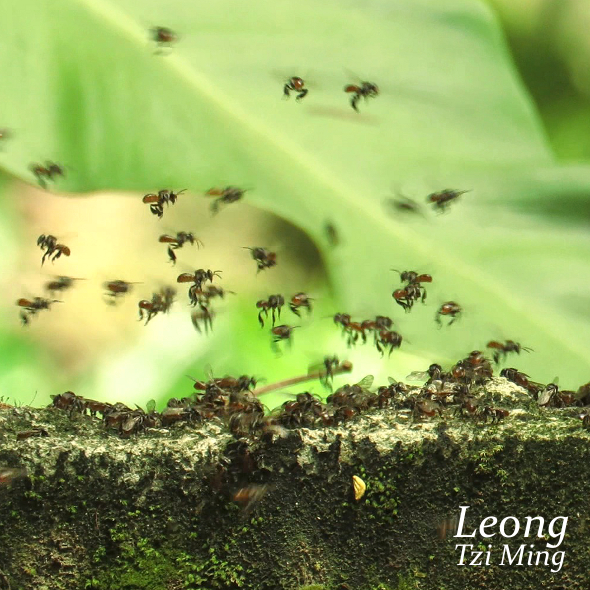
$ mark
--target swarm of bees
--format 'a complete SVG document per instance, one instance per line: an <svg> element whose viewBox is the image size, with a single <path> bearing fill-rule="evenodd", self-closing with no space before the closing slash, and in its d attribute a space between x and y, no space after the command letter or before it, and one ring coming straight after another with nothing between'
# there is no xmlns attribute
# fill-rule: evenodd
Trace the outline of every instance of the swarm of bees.
<svg viewBox="0 0 590 590"><path fill-rule="evenodd" d="M413 388L393 380L372 392L373 378L369 376L355 384L342 386L331 393L325 401L310 392L302 392L268 416L253 389L258 381L252 377L226 377L194 382L195 394L181 400L172 399L160 414L151 403L147 410L89 400L68 391L54 398L51 406L75 414L101 415L106 427L117 429L123 438L149 428L171 427L179 423L196 423L219 417L236 437L280 434L283 428L339 425L372 408L393 407L410 411L415 420L443 417L451 405L456 414L483 423L497 424L509 416L509 410L483 404L477 390L493 378L492 360L498 366L510 355L533 351L512 340L501 342L493 340L486 343L493 360L476 350L446 371L434 363L422 374L413 376L427 379L423 387ZM370 342L382 357L401 347L403 337L393 328L394 322L389 316L380 316L355 322L349 313L337 313L332 317L350 347ZM202 268L178 275L176 283L189 283L188 296L192 308L191 321L197 332L210 332L216 314L211 302L230 293L212 282L221 277L221 271ZM313 299L302 291L290 297L275 293L255 303L261 328L271 319L271 345L276 351L282 341L291 347L293 331L301 326L280 324L282 308L287 304L291 312L299 318L311 316ZM584 385L577 393L561 389L554 383L545 385L531 381L527 375L513 368L506 368L499 374L525 389L536 401L539 407L559 408L590 401L590 385ZM433 282L432 275L406 270L398 272L403 286L393 291L392 298L405 312L410 312L416 302L427 303L426 285ZM156 315L168 313L176 298L176 289L166 286L138 302L139 319L147 325ZM242 199L247 189L229 185L206 190L205 196L212 197L211 211L214 216L223 208ZM154 216L162 219L165 209L174 204L185 190L162 189L141 198ZM360 81L343 87L352 108L358 114L360 101L377 97L381 92L375 82ZM41 234L36 242L43 252L41 263L71 256L70 248L52 234ZM30 164L30 170L43 189L65 175L65 166L52 161ZM167 245L168 258L174 265L177 261L177 250L187 244L203 246L191 231L160 235L159 242ZM29 325L31 318L60 300L35 297L17 299L22 325ZM447 189L428 194L426 201L438 213L446 212L467 190ZM327 356L317 372L320 382L331 391L334 375L351 367L334 356ZM447 300L436 311L434 319L438 327L451 325L464 313L460 304ZM118 279L104 283L106 301L113 306L132 290L134 283ZM277 266L277 253L261 247L247 247L257 266L257 272ZM283 83L283 98L289 98L293 92L298 103L309 94L305 81L300 76L292 76ZM161 26L149 30L158 51L177 43L178 34ZM234 502L246 503L265 494L266 487L243 486L233 494ZM61 276L46 283L44 288L51 295L71 289L76 278ZM397 211L420 212L420 206L411 199L404 197L390 203ZM324 222L324 235L331 246L339 245L340 238L332 220ZM46 435L40 429L25 432L22 438ZM362 497L360 482L355 480L355 496ZM582 417L584 426L590 426L590 414ZM0 141L9 134L0 129Z"/></svg>

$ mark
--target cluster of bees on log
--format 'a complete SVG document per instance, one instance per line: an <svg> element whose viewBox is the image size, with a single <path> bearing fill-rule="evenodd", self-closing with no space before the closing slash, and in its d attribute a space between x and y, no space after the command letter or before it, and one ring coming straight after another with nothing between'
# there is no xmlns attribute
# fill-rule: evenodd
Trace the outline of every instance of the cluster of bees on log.
<svg viewBox="0 0 590 590"><path fill-rule="evenodd" d="M342 386L328 396L325 402L318 396L305 391L269 414L257 398L256 379L249 376L212 378L208 381L194 381L194 395L180 399L171 399L161 413L155 411L155 404L150 403L147 410L90 400L69 392L54 396L52 406L76 414L101 415L106 427L117 429L123 438L148 428L171 427L178 423L196 424L214 418L222 419L235 436L282 432L286 428L329 426L341 424L370 409L389 406L410 411L415 419L443 416L449 406L455 413L484 422L497 422L508 416L508 410L486 406L478 400L474 389L485 384L493 375L492 362L479 351L474 351L446 372L438 364L432 364L427 371L411 373L409 379L427 379L420 389L395 381L371 391L373 379L370 375L356 384ZM393 320L385 315L355 322L347 312L333 315L334 323L340 327L349 347L370 340L382 356L401 346L403 338L393 327ZM195 309L190 317L196 330L209 332L215 315L210 302L231 292L211 283L222 276L220 270L198 269L178 275L177 284L189 284L188 298ZM590 405L590 384L583 385L577 392L560 390L556 383L544 385L531 381L527 375L513 368L504 368L499 375L526 389L542 408ZM275 325L286 302L294 315L301 318L301 310L311 315L313 299L302 291L286 298L280 293L256 302L259 323L263 328L270 315L273 348L283 340L289 341L296 325ZM402 285L392 292L393 301L409 313L417 302L426 303L426 285L434 282L431 274L391 269L399 273ZM168 312L175 300L176 288L166 286L138 303L139 319L147 324L158 314ZM143 196L142 201L158 219L162 219L167 208L173 205L186 190L163 189ZM204 194L212 199L211 212L214 216L223 208L242 199L248 189L228 186L208 189ZM179 231L174 235L162 234L158 241L166 246L169 261L175 266L177 260L176 251L186 245L203 247L201 240L190 231ZM72 255L69 247L52 234L41 234L36 242L43 252L41 264ZM66 166L53 161L30 164L30 169L42 189L65 175ZM40 297L18 299L22 324L28 325L32 317L62 300ZM378 84L360 80L343 88L350 97L350 105L357 113L359 101L379 96ZM322 370L315 375L329 390L334 374L351 371L353 365L334 356L325 358ZM468 190L444 189L426 196L426 202L442 214ZM505 361L508 354L533 350L511 340L488 342L487 346L496 365ZM462 307L454 301L446 301L437 309L434 320L439 327L452 325L462 314ZM116 279L104 283L106 302L113 305L132 290L134 283ZM259 272L277 266L277 253L262 247L244 247L249 250ZM166 27L155 27L149 32L159 51L174 46L179 36ZM310 93L302 77L292 76L283 85L283 98L289 98L293 92L298 103ZM46 283L45 288L51 297L70 289L79 278L61 276ZM387 203L399 211L421 213L420 206L410 198L403 197ZM326 233L332 246L339 244L338 233L333 224L327 223ZM25 436L47 436L43 429L34 429ZM580 416L584 425L590 428L590 411ZM11 137L8 129L2 129L0 139Z"/></svg>
<svg viewBox="0 0 590 590"><path fill-rule="evenodd" d="M162 412L157 412L153 400L145 410L137 406L133 409L121 403L113 404L86 399L70 391L54 396L50 407L67 411L72 418L75 414L101 415L105 427L116 430L123 439L147 429L175 428L181 425L197 426L209 420L220 420L237 439L284 436L289 429L338 426L374 409L392 408L410 415L414 422L437 417L461 417L483 424L500 422L509 416L509 409L485 405L485 386L493 377L493 363L480 351L473 351L445 372L439 364L431 364L426 371L410 373L408 380L426 380L422 386L409 385L389 378L389 384L372 389L374 377L370 374L357 383L344 385L333 391L332 382L335 375L350 372L353 364L348 361L340 362L336 356L324 358L321 370L308 374L309 379L317 378L332 393L323 401L321 397L307 391L299 393L269 413L258 397L265 389L255 390L258 380L250 376L211 378L207 381L195 380L193 394L182 399L171 398ZM500 375L526 390L540 408L558 408L590 405L590 383L581 386L577 392L562 390L554 383L545 385L531 381L528 376L514 368L504 368ZM590 411L579 415L584 426L590 427ZM48 436L46 431L37 429L24 436Z"/></svg>

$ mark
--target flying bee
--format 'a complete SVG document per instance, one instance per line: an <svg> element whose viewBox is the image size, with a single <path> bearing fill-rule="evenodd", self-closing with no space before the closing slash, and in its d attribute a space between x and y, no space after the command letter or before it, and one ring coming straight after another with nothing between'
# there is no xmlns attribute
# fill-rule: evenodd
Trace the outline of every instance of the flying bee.
<svg viewBox="0 0 590 590"><path fill-rule="evenodd" d="M55 292L60 292L68 290L73 286L74 281L79 280L85 280L85 279L69 277L67 276L59 276L54 280L50 281L45 284L45 288L51 295Z"/></svg>
<svg viewBox="0 0 590 590"><path fill-rule="evenodd" d="M290 309L296 316L300 317L299 308L306 308L309 315L312 310L312 306L311 302L313 299L306 294L301 292L294 295L291 299L289 305Z"/></svg>
<svg viewBox="0 0 590 590"><path fill-rule="evenodd" d="M0 469L0 486L6 486L10 484L14 481L18 479L23 478L27 476L27 470L24 468L13 468L1 466Z"/></svg>
<svg viewBox="0 0 590 590"><path fill-rule="evenodd" d="M417 202L410 198L399 194L397 198L390 198L385 200L384 204L388 209L398 211L405 213L424 215L424 214L420 206Z"/></svg>
<svg viewBox="0 0 590 590"><path fill-rule="evenodd" d="M308 368L308 374L317 373L321 384L332 392L332 383L335 374L343 373L352 371L352 363L349 361L344 361L341 363L336 355L332 356L325 356L323 362L313 365Z"/></svg>
<svg viewBox="0 0 590 590"><path fill-rule="evenodd" d="M200 323L203 323L204 330L207 335L209 331L212 327L212 323L215 313L211 310L207 308L201 308L200 310L196 310L191 313L191 320L193 325L198 332L202 334Z"/></svg>
<svg viewBox="0 0 590 590"><path fill-rule="evenodd" d="M329 245L333 248L337 247L340 243L340 238L338 230L332 222L329 221L324 224L324 231Z"/></svg>
<svg viewBox="0 0 590 590"><path fill-rule="evenodd" d="M128 293L132 290L132 285L137 283L128 282L121 280L114 280L103 283L103 286L106 290L105 296L108 297L107 302L110 305L115 305L118 299L122 297Z"/></svg>
<svg viewBox="0 0 590 590"><path fill-rule="evenodd" d="M206 289L200 290L192 287L189 290L189 298L190 296L192 306L198 305L202 310L206 310L209 306L210 299L218 298L223 299L226 293L235 294L235 292L223 289L214 285L208 285Z"/></svg>
<svg viewBox="0 0 590 590"><path fill-rule="evenodd" d="M263 313L267 319L269 310L272 310L272 322L273 328L275 323L275 312L280 321L280 313L285 301L284 297L279 294L269 296L268 300L260 300L256 303L256 307L260 309L258 316L259 324L260 322L262 329L264 326L264 322L262 318Z"/></svg>
<svg viewBox="0 0 590 590"><path fill-rule="evenodd" d="M368 98L375 97L379 94L379 89L377 85L371 82L361 80L360 85L351 84L344 87L344 92L353 94L350 103L353 109L358 113L359 111L357 104L362 96L366 101Z"/></svg>
<svg viewBox="0 0 590 590"><path fill-rule="evenodd" d="M447 316L451 317L451 321L447 325L449 326L454 323L456 319L460 316L462 312L462 308L455 302L450 301L441 305L435 316L435 320L439 326L439 328L442 327L441 316Z"/></svg>
<svg viewBox="0 0 590 590"><path fill-rule="evenodd" d="M151 39L156 43L158 48L156 53L161 53L161 49L165 47L171 48L173 44L178 41L178 35L169 28L158 26L160 27L154 27L150 29Z"/></svg>
<svg viewBox="0 0 590 590"><path fill-rule="evenodd" d="M466 190L445 189L437 193L431 193L427 198L427 202L432 203L435 210L439 212L445 212L452 202L456 201L461 195L471 191Z"/></svg>
<svg viewBox="0 0 590 590"><path fill-rule="evenodd" d="M212 282L215 276L220 277L221 271L216 271L201 269L197 269L194 274L188 273L182 273L177 278L177 283L193 283L189 289L189 298L192 306L202 303L201 297L203 294L202 287L204 282L208 281Z"/></svg>
<svg viewBox="0 0 590 590"><path fill-rule="evenodd" d="M302 100L308 93L308 89L305 88L305 83L303 79L299 77L295 76L289 79L285 84L283 89L284 91L284 98L289 98L291 90L292 91L297 93L296 102Z"/></svg>
<svg viewBox="0 0 590 590"><path fill-rule="evenodd" d="M163 216L164 208L163 210L164 205L174 204L178 198L178 196L187 190L183 189L175 193L173 190L164 189L155 194L147 194L143 196L142 201L143 203L150 204L150 212L161 219Z"/></svg>
<svg viewBox="0 0 590 590"><path fill-rule="evenodd" d="M147 300L141 300L138 305L139 307L139 321L143 320L144 316L144 312L147 312L147 318L145 324L146 326L152 318L160 312L167 313L172 305L177 291L171 287L164 287L159 292L153 293L151 301Z"/></svg>
<svg viewBox="0 0 590 590"><path fill-rule="evenodd" d="M248 512L254 504L258 502L268 493L270 486L266 485L253 484L246 487L244 487L236 491L231 497L232 501L240 505L245 512Z"/></svg>
<svg viewBox="0 0 590 590"><path fill-rule="evenodd" d="M221 205L227 205L239 201L243 196L247 189L243 189L231 186L228 186L224 188L210 188L205 194L206 196L217 197L211 206L212 215L218 212Z"/></svg>
<svg viewBox="0 0 590 590"><path fill-rule="evenodd" d="M21 321L23 325L28 325L30 321L30 318L42 310L49 310L51 305L56 302L62 302L58 300L51 300L39 297L36 297L32 300L22 298L17 301L16 305L24 309L20 315Z"/></svg>
<svg viewBox="0 0 590 590"><path fill-rule="evenodd" d="M42 266L44 263L46 258L50 257L52 263L63 255L69 257L71 253L70 248L63 244L59 244L55 236L42 234L37 240L37 244L41 249L45 251L42 258Z"/></svg>
<svg viewBox="0 0 590 590"><path fill-rule="evenodd" d="M402 336L398 333L394 331L386 329L387 330L380 330L378 334L375 338L375 345L379 353L383 356L384 354L384 348L389 347L389 356L390 356L394 348L400 348L402 341Z"/></svg>
<svg viewBox="0 0 590 590"><path fill-rule="evenodd" d="M187 242L192 245L196 244L199 249L203 244L201 240L195 237L193 233L181 231L182 232L177 232L176 237L164 234L159 237L159 243L168 243L168 255L172 264L176 263L177 258L174 250L181 248Z"/></svg>
<svg viewBox="0 0 590 590"><path fill-rule="evenodd" d="M45 165L34 163L29 166L29 168L36 178L39 184L43 189L47 188L47 181L55 181L57 176L65 177L65 170L63 166L55 162L46 161Z"/></svg>
<svg viewBox="0 0 590 590"><path fill-rule="evenodd" d="M292 331L301 326L295 326L281 325L272 328L271 331L273 338L272 344L274 349L278 351L277 343L283 340L287 340L291 346L291 337Z"/></svg>
<svg viewBox="0 0 590 590"><path fill-rule="evenodd" d="M267 268L270 268L276 265L277 253L268 251L264 248L258 247L253 248L249 247L242 247L251 251L252 258L256 261L257 264L258 272Z"/></svg>
<svg viewBox="0 0 590 590"><path fill-rule="evenodd" d="M522 346L518 343L508 339L505 343L495 341L491 341L486 345L488 349L489 348L495 349L493 355L494 363L499 364L501 360L505 359L508 353L513 352L519 355L521 350L528 352L532 351L532 349Z"/></svg>

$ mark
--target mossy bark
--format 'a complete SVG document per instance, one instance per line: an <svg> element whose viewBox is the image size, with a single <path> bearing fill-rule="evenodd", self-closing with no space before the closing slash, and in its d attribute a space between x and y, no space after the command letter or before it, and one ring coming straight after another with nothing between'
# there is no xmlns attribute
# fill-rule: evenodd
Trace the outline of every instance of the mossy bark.
<svg viewBox="0 0 590 590"><path fill-rule="evenodd" d="M53 409L0 408L0 466L25 467L27 475L0 486L0 589L163 589L200 588L296 589L308 585L329 589L414 588L456 590L468 588L585 589L590 588L590 436L578 416L579 408L541 410L523 391L499 378L485 387L488 403L511 410L509 417L498 423L483 423L448 412L442 417L419 419L393 408L372 411L338 428L289 430L285 435L237 441L216 421L197 427L188 426L144 431L126 440L105 429L98 419ZM470 506L466 523L469 533L486 516L525 518L540 515L548 521L558 516L569 516L565 539L558 549L566 552L562 569L553 573L554 565L500 565L501 545L535 544L535 550L545 549L545 539L517 537L510 539L455 539L452 530L442 539L444 527L464 504ZM490 566L459 566L458 543L492 544ZM360 476L368 488L358 503L352 493L352 475ZM43 427L50 436L15 439L18 432Z"/></svg>

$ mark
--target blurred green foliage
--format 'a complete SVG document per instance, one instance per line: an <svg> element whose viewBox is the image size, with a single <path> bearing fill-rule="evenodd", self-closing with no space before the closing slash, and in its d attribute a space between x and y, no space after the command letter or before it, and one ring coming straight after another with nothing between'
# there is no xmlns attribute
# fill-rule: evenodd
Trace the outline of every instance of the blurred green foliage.
<svg viewBox="0 0 590 590"><path fill-rule="evenodd" d="M333 309L326 294L322 310L294 336L294 353L285 352L281 369L287 377L302 370L307 351L333 353L336 328L319 314L344 310L360 320L379 314L392 316L405 340L401 350L381 362L369 342L361 352L340 350L357 364L359 371L404 378L410 370L425 369L432 361L452 361L493 339L515 339L536 351L518 359L518 367L542 381L560 374L562 385L575 387L588 379L590 348L586 335L590 327L590 238L587 233L590 168L558 166L549 147L541 120L517 74L496 17L483 3L473 0L367 0L360 2L265 0L253 5L224 0L199 6L179 0L53 2L49 5L22 0L0 24L5 50L0 57L0 79L16 81L1 89L3 122L18 132L0 156L2 171L31 183L34 179L27 167L33 161L49 159L67 163L71 171L58 188L81 193L107 188L151 192L163 186L184 187L195 192L230 184L252 187L247 201L281 217L305 231L320 251L336 301ZM267 334L257 328L253 301L235 304L227 325L204 345L196 344L191 366L165 365L156 350L136 361L137 375L148 365L161 373L163 396L178 395L178 377L210 363L216 372L253 373L273 378L278 372ZM426 195L447 187L472 190L446 213L412 217L385 206L396 189L424 204ZM429 272L434 278L426 303L405 314L393 303L390 292L400 284L391 267ZM380 96L360 104L360 115L351 109L342 86L359 81L352 73L379 84ZM180 32L179 44L164 55L156 55L147 30L156 23ZM283 82L293 74L305 76L311 91L301 104L281 100ZM435 329L435 310L448 299L461 303L465 316L450 328ZM127 383L108 395L142 404L141 389L130 372ZM333 248L324 230L328 222L337 229L341 243ZM193 219L190 223L223 223L223 213L213 220ZM299 285L285 283L284 292L297 292Z"/></svg>
<svg viewBox="0 0 590 590"><path fill-rule="evenodd" d="M531 0L520 3L507 0L487 0L488 4L498 13L515 61L522 78L533 98L545 125L552 147L559 159L580 162L590 160L590 70L587 65L590 59L590 45L587 41L587 31L590 24L590 13L587 0Z"/></svg>

